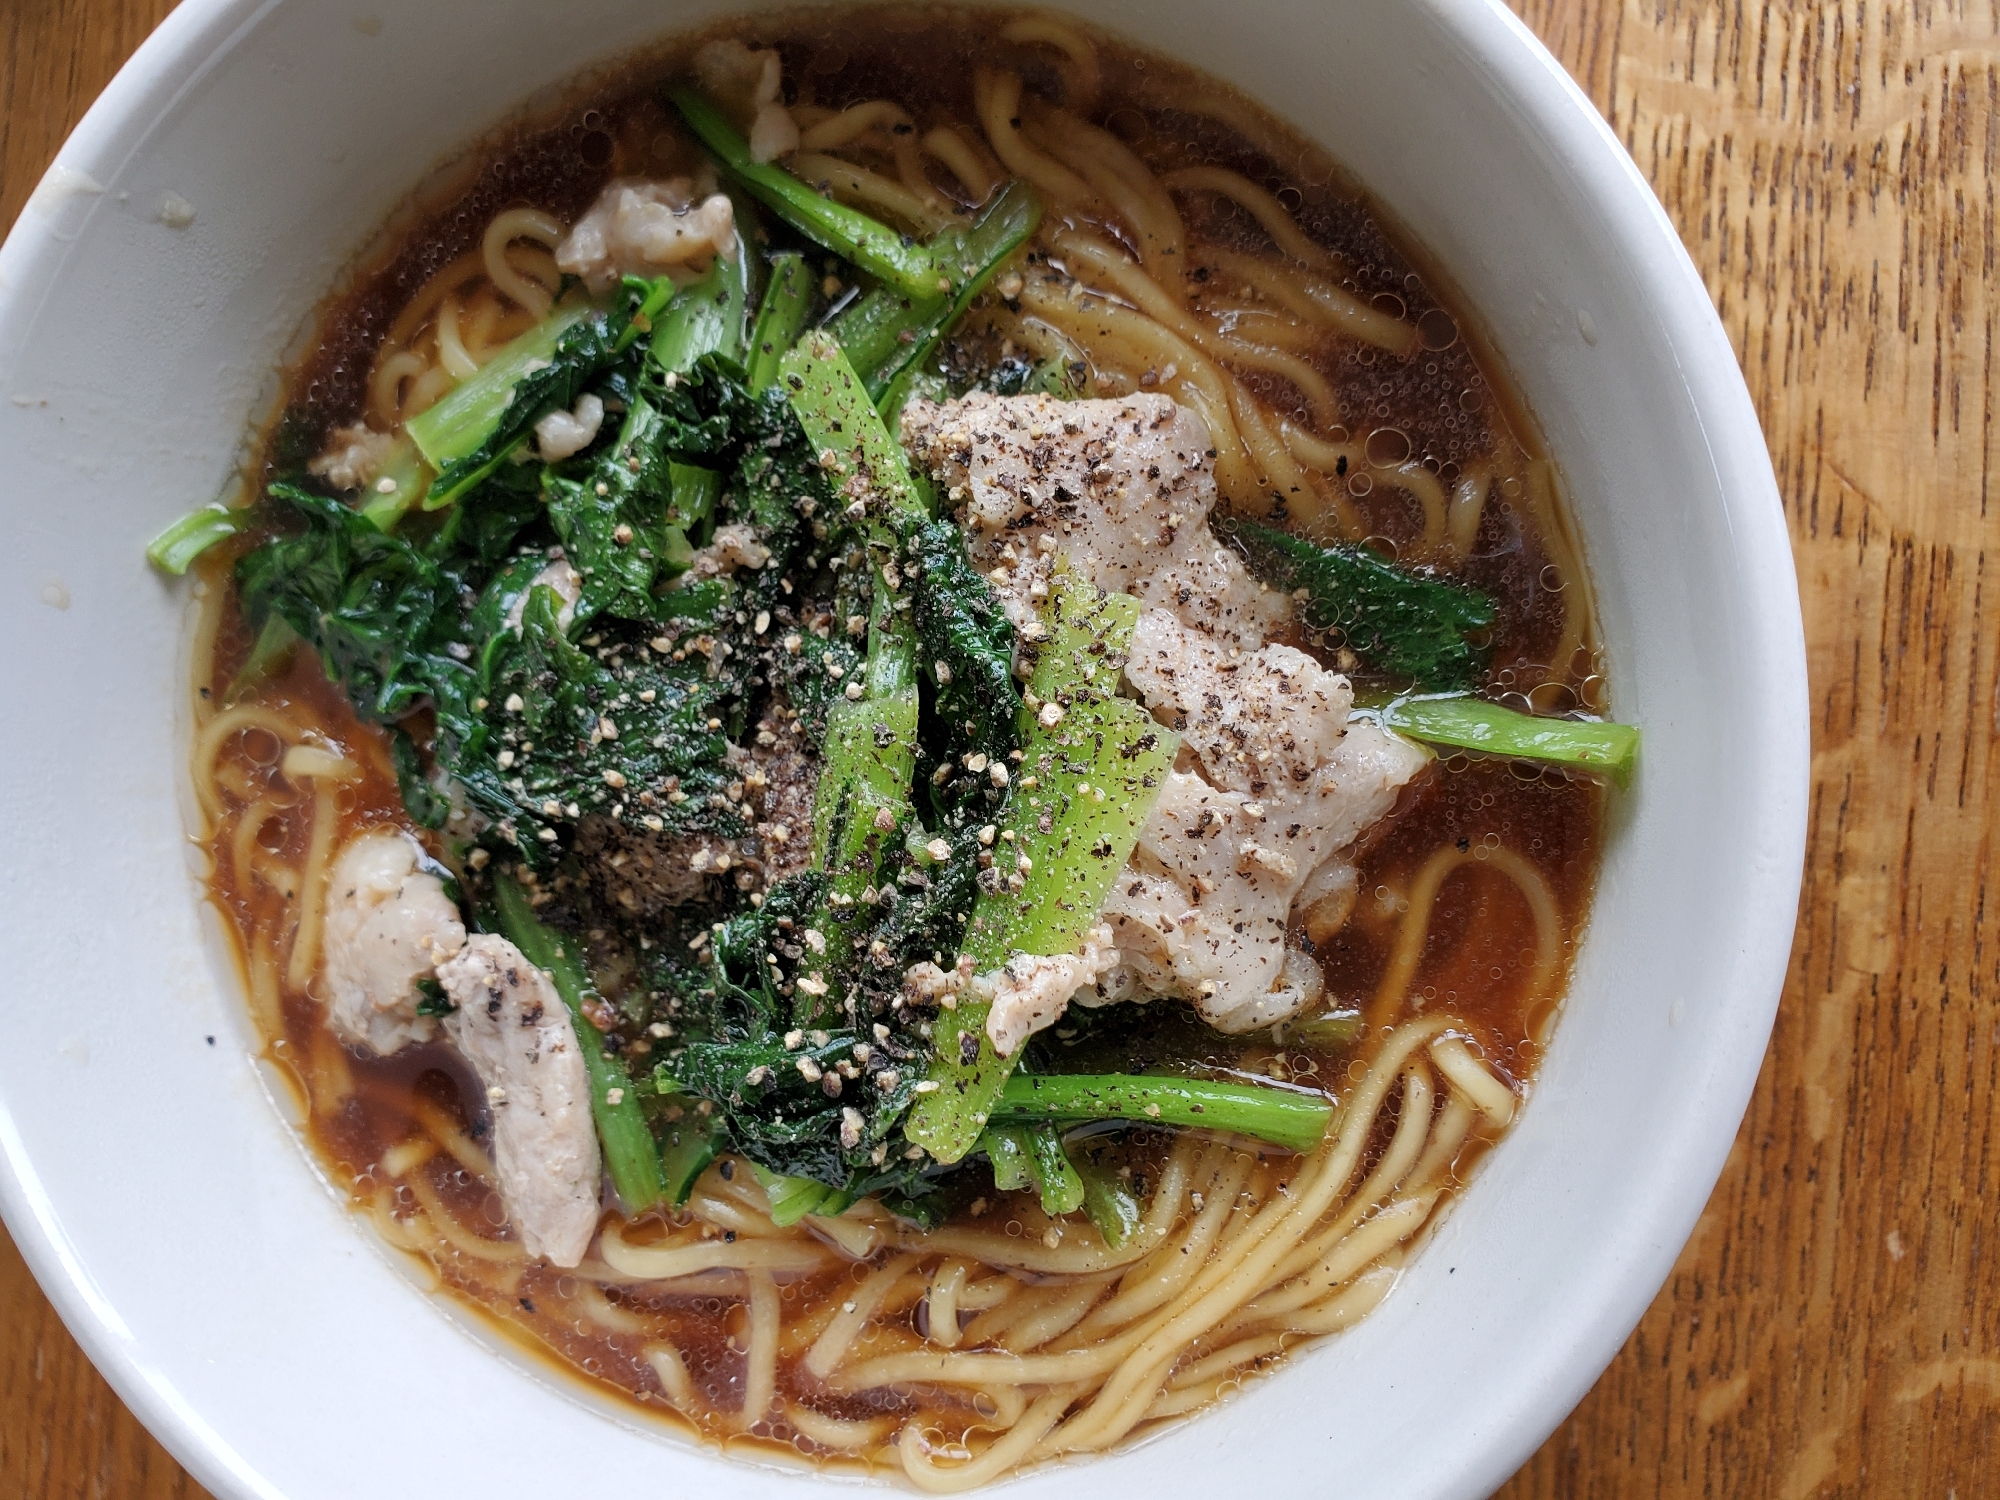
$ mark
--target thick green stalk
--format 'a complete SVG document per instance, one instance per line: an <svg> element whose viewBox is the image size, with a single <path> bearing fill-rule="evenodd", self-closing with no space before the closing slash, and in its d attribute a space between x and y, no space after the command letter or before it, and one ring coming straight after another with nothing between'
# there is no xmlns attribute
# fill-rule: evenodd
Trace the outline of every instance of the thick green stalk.
<svg viewBox="0 0 2000 1500"><path fill-rule="evenodd" d="M1037 193L1023 181L1009 181L970 227L944 230L930 244L936 261L962 277L953 296L914 297L899 288L880 287L860 299L829 326L861 373L873 398L880 399L904 371L922 362L1007 260L1034 233L1044 209Z"/></svg>
<svg viewBox="0 0 2000 1500"><path fill-rule="evenodd" d="M949 385L941 373L917 364L910 364L878 399L877 405L889 430L900 442L902 434L902 419L906 408L912 400L925 399L941 403L949 399ZM933 498L926 502L935 510L935 502Z"/></svg>
<svg viewBox="0 0 2000 1500"><path fill-rule="evenodd" d="M598 996L582 960L539 921L521 887L505 874L494 878L494 903L504 935L547 975L570 1011L590 1083L593 1116L610 1178L628 1213L637 1213L663 1202L667 1196L660 1155L623 1061L606 1053L602 1034L586 1015L585 1002Z"/></svg>
<svg viewBox="0 0 2000 1500"><path fill-rule="evenodd" d="M1599 721L1547 718L1522 713L1493 702L1468 696L1399 697L1380 711L1383 725L1411 738L1499 756L1553 763L1610 776L1620 787L1628 782L1639 746L1640 732L1636 726Z"/></svg>
<svg viewBox="0 0 2000 1500"><path fill-rule="evenodd" d="M773 1223L782 1228L791 1226L810 1214L837 1213L846 1206L845 1195L839 1190L807 1178L776 1173L756 1163L750 1163L750 1169L766 1193Z"/></svg>
<svg viewBox="0 0 2000 1500"><path fill-rule="evenodd" d="M1201 1080L1128 1075L1056 1076L1009 1077L993 1110L993 1121L1014 1126L1035 1121L1073 1123L1113 1119L1182 1127L1198 1127L1246 1135L1297 1151L1310 1150L1321 1142L1333 1108L1324 1098L1284 1090Z"/></svg>
<svg viewBox="0 0 2000 1500"><path fill-rule="evenodd" d="M1083 1179L1063 1148L1058 1130L1048 1125L993 1125L984 1130L978 1146L988 1155L997 1191L1012 1191L1033 1188L1038 1194L1043 1211L1053 1217L1073 1212L1085 1202L1086 1191Z"/></svg>
<svg viewBox="0 0 2000 1500"><path fill-rule="evenodd" d="M1071 1213L1084 1205L1085 1186L1064 1148L1059 1131L1050 1125L1037 1125L1027 1130L1031 1170L1035 1178L1043 1211L1053 1217Z"/></svg>
<svg viewBox="0 0 2000 1500"><path fill-rule="evenodd" d="M846 502L861 502L866 514L882 524L926 515L923 492L911 470L904 450L891 434L838 340L822 329L803 337L781 360L781 382L810 442L827 468L835 490ZM880 530L874 539L885 543L893 537Z"/></svg>
<svg viewBox="0 0 2000 1500"><path fill-rule="evenodd" d="M749 252L739 237L733 258L718 257L703 277L682 291L654 325L649 350L661 370L678 374L690 371L699 359L716 352L740 363L746 355L745 323L749 311ZM704 538L723 487L723 476L714 471L671 462L667 468L671 490L667 519L683 542L697 542ZM693 552L675 546L675 538L669 537L667 561L685 567Z"/></svg>
<svg viewBox="0 0 2000 1500"><path fill-rule="evenodd" d="M915 636L906 614L896 610L894 596L878 575L860 698L840 697L829 709L815 809L814 862L830 876L828 901L813 925L825 937L826 953L805 965L804 981L794 995L794 1017L801 1026L836 1023L842 1013L844 989L840 976L854 963L854 936L873 911L867 900L885 847L911 814L910 789L914 775L919 706Z"/></svg>
<svg viewBox="0 0 2000 1500"><path fill-rule="evenodd" d="M1140 705L1117 694L1118 682L1140 606L1132 596L1102 593L1077 574L1064 569L1054 581L1020 724L1023 749L1001 834L992 847L1006 885L980 894L962 948L982 974L998 968L1016 953L1058 957L1078 951L1150 813L1179 747L1177 737L1154 722ZM919 1097L906 1125L907 1136L942 1162L959 1161L974 1145L1014 1065L997 1054L984 1029L990 1005L962 993L956 1010L941 1011L934 1025L936 1053L926 1081L937 1086Z"/></svg>
<svg viewBox="0 0 2000 1500"><path fill-rule="evenodd" d="M147 547L146 554L155 566L178 577L204 552L239 532L250 520L251 512L246 508L233 508L214 503L200 508L182 517L157 536Z"/></svg>
<svg viewBox="0 0 2000 1500"><path fill-rule="evenodd" d="M1129 1183L1119 1178L1113 1171L1095 1164L1086 1159L1076 1167L1081 1180L1085 1212L1110 1249L1120 1249L1127 1243L1143 1218L1143 1207Z"/></svg>
<svg viewBox="0 0 2000 1500"><path fill-rule="evenodd" d="M617 335L614 346L616 352L623 352L652 328L656 319L667 310L680 291L670 278L664 277L648 282L641 278L628 277L625 281L627 291L641 296L631 316Z"/></svg>
<svg viewBox="0 0 2000 1500"><path fill-rule="evenodd" d="M1003 1192L1019 1191L1035 1185L1030 1163L1031 1154L1027 1128L990 1126L981 1135L978 1147L988 1158L996 1190Z"/></svg>
<svg viewBox="0 0 2000 1500"><path fill-rule="evenodd" d="M781 361L802 333L813 303L812 275L803 255L792 250L771 256L769 278L750 338L746 366L750 390L759 393L778 379Z"/></svg>
<svg viewBox="0 0 2000 1500"><path fill-rule="evenodd" d="M740 364L745 356L749 290L748 250L739 240L733 257L717 257L703 277L682 289L658 317L652 319L650 352L662 371L686 372L705 354L719 352Z"/></svg>
<svg viewBox="0 0 2000 1500"><path fill-rule="evenodd" d="M474 454L498 427L509 406L516 384L534 368L549 362L563 333L589 314L587 308L563 309L509 342L484 365L426 410L405 422L405 429L426 462L435 470Z"/></svg>
<svg viewBox="0 0 2000 1500"><path fill-rule="evenodd" d="M735 180L803 235L915 299L952 295L959 282L954 268L941 267L929 250L868 215L824 197L810 185L773 164L755 161L747 143L711 101L694 89L675 89L670 98L697 136Z"/></svg>
<svg viewBox="0 0 2000 1500"><path fill-rule="evenodd" d="M829 898L814 926L827 942L822 965L807 964L793 1009L800 1024L825 1024L842 1014L841 974L852 963L852 938L871 908L862 899L874 882L882 848L909 815L919 707L915 630L884 568L877 566L869 629L869 650L861 682L849 686L830 708L815 806L815 862L830 875ZM780 361L780 383L813 447L828 467L837 491L873 514L872 535L881 542L892 539L894 521L924 515L920 494L901 448L889 434L837 342L822 331L800 340Z"/></svg>

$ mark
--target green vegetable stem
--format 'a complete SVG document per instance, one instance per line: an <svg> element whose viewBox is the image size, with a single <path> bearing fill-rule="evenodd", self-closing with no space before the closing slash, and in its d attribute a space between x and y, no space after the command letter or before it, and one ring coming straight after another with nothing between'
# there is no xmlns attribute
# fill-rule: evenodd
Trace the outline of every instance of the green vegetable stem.
<svg viewBox="0 0 2000 1500"><path fill-rule="evenodd" d="M1279 1089L1180 1078L1116 1075L1091 1076L1039 1075L1008 1078L990 1116L998 1124L1019 1124L1033 1121L1077 1123L1095 1120L1127 1120L1238 1133L1297 1151L1308 1151L1319 1144L1331 1115L1332 1105L1319 1096Z"/></svg>
<svg viewBox="0 0 2000 1500"><path fill-rule="evenodd" d="M1032 235L1044 212L1040 198L1029 185L1013 179L999 191L971 226L943 230L932 243L931 252L940 265L953 269L962 277L953 296L914 297L900 287L877 287L834 320L830 328L863 376L872 398L881 400L904 372L920 365L1014 252Z"/></svg>
<svg viewBox="0 0 2000 1500"><path fill-rule="evenodd" d="M1085 1204L1085 1184L1065 1151L1058 1130L1046 1124L989 1126L979 1140L991 1163L995 1187L1002 1192L1033 1188L1038 1194L1043 1211L1053 1217L1073 1212Z"/></svg>
<svg viewBox="0 0 2000 1500"><path fill-rule="evenodd" d="M861 681L846 688L830 705L815 807L815 861L831 878L828 904L815 928L827 941L824 966L800 984L794 1008L801 1025L823 1024L841 1015L844 997L839 976L850 965L853 937L883 849L909 816L919 711L915 628L887 566L879 561L875 570L866 662ZM834 478L838 494L875 521L871 530L879 544L893 543L896 524L919 522L927 515L901 447L892 439L836 340L822 331L802 339L780 362L780 382L812 446Z"/></svg>
<svg viewBox="0 0 2000 1500"><path fill-rule="evenodd" d="M478 484L520 443L525 442L535 423L557 406L567 406L616 353L616 338L605 319L584 308L563 309L511 341L481 368L422 413L409 419L404 428L425 460L438 474L425 501L426 509L441 509Z"/></svg>
<svg viewBox="0 0 2000 1500"><path fill-rule="evenodd" d="M1637 726L1586 719L1553 718L1527 714L1487 700L1455 695L1397 697L1380 711L1383 725L1411 738L1492 755L1557 764L1609 776L1619 787L1628 784L1641 737Z"/></svg>
<svg viewBox="0 0 2000 1500"><path fill-rule="evenodd" d="M1176 754L1179 740L1116 689L1140 606L1131 596L1101 593L1073 571L1056 574L1021 718L1022 751L1005 827L994 843L995 864L986 874L962 950L982 973L998 968L1016 953L1052 956L1074 953L1095 921L1112 882L1128 859ZM935 1021L936 1054L926 1081L936 1086L918 1099L905 1128L909 1138L943 1163L959 1161L977 1141L1014 1065L997 1055L984 1029L990 1005L965 994Z"/></svg>
<svg viewBox="0 0 2000 1500"><path fill-rule="evenodd" d="M801 252L785 251L771 257L768 282L750 338L746 369L750 391L761 392L777 380L781 361L803 331L813 303L812 275Z"/></svg>
<svg viewBox="0 0 2000 1500"><path fill-rule="evenodd" d="M734 180L803 235L915 299L933 299L956 292L960 279L954 268L941 266L928 249L868 215L822 196L810 185L775 165L755 161L745 140L712 102L698 91L686 87L672 92L671 100L693 131Z"/></svg>
<svg viewBox="0 0 2000 1500"><path fill-rule="evenodd" d="M733 257L718 257L703 278L681 292L654 326L649 348L658 371L680 375L692 370L699 359L714 352L740 364L745 355L749 283L748 249L739 239ZM675 462L666 469L671 496L666 519L672 534L663 540L662 555L678 570L692 555L685 544L704 539L723 488L723 476L715 470ZM643 420L637 402L626 424L634 439L633 422ZM630 451L630 441L623 433L613 452Z"/></svg>
<svg viewBox="0 0 2000 1500"><path fill-rule="evenodd" d="M157 536L146 548L148 558L163 571L179 577L203 553L242 530L253 519L249 508L230 508L217 503L204 506L182 517Z"/></svg>
<svg viewBox="0 0 2000 1500"><path fill-rule="evenodd" d="M1083 1190L1083 1206L1087 1216L1110 1248L1119 1249L1129 1242L1143 1216L1143 1206L1130 1184L1108 1169L1086 1159L1076 1164Z"/></svg>
<svg viewBox="0 0 2000 1500"><path fill-rule="evenodd" d="M801 1025L823 1025L841 1016L844 994L839 976L852 965L854 935L869 907L865 900L884 851L911 814L910 790L915 767L919 698L915 669L915 639L905 617L896 612L894 596L878 577L860 698L837 697L830 706L815 808L815 863L830 876L828 904L817 927L827 942L824 967L799 986L794 1015Z"/></svg>

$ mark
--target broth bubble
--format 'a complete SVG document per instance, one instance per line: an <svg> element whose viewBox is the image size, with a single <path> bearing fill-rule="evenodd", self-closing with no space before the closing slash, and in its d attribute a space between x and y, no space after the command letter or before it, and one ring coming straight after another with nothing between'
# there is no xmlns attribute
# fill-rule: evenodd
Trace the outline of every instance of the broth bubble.
<svg viewBox="0 0 2000 1500"><path fill-rule="evenodd" d="M1450 348L1458 341L1458 330L1455 320L1441 309L1433 309L1423 314L1417 323L1418 336L1421 347L1432 352L1441 352Z"/></svg>
<svg viewBox="0 0 2000 1500"><path fill-rule="evenodd" d="M1366 456L1371 465L1385 468L1396 467L1408 461L1412 448L1411 441L1406 433L1394 427L1384 427L1371 431L1366 444Z"/></svg>

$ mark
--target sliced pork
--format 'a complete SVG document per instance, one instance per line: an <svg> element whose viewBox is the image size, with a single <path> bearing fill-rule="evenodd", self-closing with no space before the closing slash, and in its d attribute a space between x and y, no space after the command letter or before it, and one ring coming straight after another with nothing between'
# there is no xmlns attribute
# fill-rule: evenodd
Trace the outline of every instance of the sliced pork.
<svg viewBox="0 0 2000 1500"><path fill-rule="evenodd" d="M697 52L694 65L706 91L745 126L750 153L757 162L769 162L798 149L801 131L782 101L782 58L775 48L752 48L732 38L708 42Z"/></svg>
<svg viewBox="0 0 2000 1500"><path fill-rule="evenodd" d="M1095 987L1102 976L1119 965L1120 954L1112 945L1112 929L1102 924L1091 931L1078 954L1054 956L1016 955L994 973L973 978L969 988L975 996L991 1001L985 1030L1001 1057L1011 1057L1030 1035L1055 1023L1077 991Z"/></svg>
<svg viewBox="0 0 2000 1500"><path fill-rule="evenodd" d="M717 527L710 542L697 550L681 582L681 586L704 579L731 574L739 568L754 570L763 568L771 559L771 551L757 538L753 527L742 523L729 523Z"/></svg>
<svg viewBox="0 0 2000 1500"><path fill-rule="evenodd" d="M356 490L372 484L385 466L398 441L394 435L375 431L359 423L332 430L326 449L308 463L308 471L341 491Z"/></svg>
<svg viewBox="0 0 2000 1500"><path fill-rule="evenodd" d="M962 511L970 554L994 584L1014 625L1029 626L1046 594L1056 555L1065 554L1102 588L1131 593L1226 646L1253 651L1290 612L1289 598L1258 583L1206 526L1217 499L1209 434L1199 415L1160 395L1066 402L1040 395L1005 397L976 393L949 403L912 402L903 415L904 442L945 487L949 502Z"/></svg>
<svg viewBox="0 0 2000 1500"><path fill-rule="evenodd" d="M602 296L616 287L623 276L656 277L671 269L702 270L718 256L732 260L737 250L731 199L686 177L660 181L613 180L555 250L558 269L581 278L592 293Z"/></svg>
<svg viewBox="0 0 2000 1500"><path fill-rule="evenodd" d="M391 829L364 833L348 843L334 863L328 881L323 928L323 979L328 992L329 1024L343 1041L386 1056L435 1035L435 1020L417 1014L419 981L430 978L438 962L460 951L467 937L459 914L437 875L420 868L421 848L406 833Z"/></svg>
<svg viewBox="0 0 2000 1500"><path fill-rule="evenodd" d="M1158 717L1182 734L1192 759L1169 777L1131 863L1105 907L1112 941L1089 949L1117 957L1086 965L1079 956L1038 957L1030 968L979 977L995 993L991 1038L1004 1054L1056 1017L1080 989L1092 1003L1169 994L1190 999L1213 1025L1235 1033L1275 1024L1317 1001L1322 983L1317 965L1286 943L1294 903L1305 905L1310 930L1328 937L1352 910L1356 842L1393 807L1400 789L1428 760L1424 751L1369 724L1350 724L1351 686L1302 651L1265 641L1291 614L1290 598L1258 584L1206 524L1217 498L1208 433L1199 416L1160 394L1081 402L977 393L947 404L913 403L903 415L904 441L943 486L966 527L971 556L993 583L1016 627L1032 631L1060 556L1102 588L1132 594L1144 602L1125 676Z"/></svg>
<svg viewBox="0 0 2000 1500"><path fill-rule="evenodd" d="M547 978L507 939L481 934L467 939L461 951L438 966L437 976L456 1009L445 1022L448 1038L473 1068L483 1086L493 1122L494 1158L500 1194L511 1222L528 1252L560 1266L576 1266L589 1248L599 1216L601 1165L586 1067L569 1011Z"/></svg>
<svg viewBox="0 0 2000 1500"><path fill-rule="evenodd" d="M1283 1021L1317 999L1318 992L1286 945L1289 916L1303 892L1314 904L1351 898L1355 847L1364 834L1391 811L1403 786L1428 763L1427 752L1372 724L1349 720L1352 696L1348 680L1289 647L1273 645L1239 659L1158 610L1142 615L1126 676L1182 735L1199 769L1171 772L1131 863L1104 909L1135 987L1186 996L1217 1029L1238 1033Z"/></svg>
<svg viewBox="0 0 2000 1500"><path fill-rule="evenodd" d="M552 463L568 458L590 446L601 430L605 409L602 399L594 393L584 393L570 410L558 409L547 414L535 426L537 451L543 462Z"/></svg>

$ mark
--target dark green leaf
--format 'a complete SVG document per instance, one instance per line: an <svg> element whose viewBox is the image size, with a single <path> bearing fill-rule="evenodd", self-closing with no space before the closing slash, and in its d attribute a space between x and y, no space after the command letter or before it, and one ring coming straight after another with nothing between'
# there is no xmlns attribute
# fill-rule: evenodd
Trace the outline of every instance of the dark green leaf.
<svg viewBox="0 0 2000 1500"><path fill-rule="evenodd" d="M1210 518L1215 533L1236 545L1257 577L1274 587L1305 595L1300 601L1305 622L1314 630L1337 631L1345 644L1372 670L1408 681L1429 692L1471 688L1483 669L1484 652L1468 638L1488 629L1496 619L1493 601L1480 591L1387 562L1366 547L1346 544L1322 546L1228 514Z"/></svg>
<svg viewBox="0 0 2000 1500"><path fill-rule="evenodd" d="M952 735L997 761L1018 747L1017 718L1022 700L1011 668L1015 632L989 582L972 567L959 527L946 520L928 520L911 527L905 538L920 651L920 677L933 688L935 711L948 725Z"/></svg>
<svg viewBox="0 0 2000 1500"><path fill-rule="evenodd" d="M710 675L708 659L696 653L678 664L647 647L643 637L605 641L590 649L571 642L558 622L559 600L552 589L537 586L528 594L518 645L508 651L486 694L495 734L485 742L496 749L504 731L518 758L507 770L466 782L491 815L510 819L521 848L532 858L544 852L543 827L561 834L583 816L599 815L636 832L673 834L700 829L742 832L741 816L726 802L714 805L733 776L721 720L742 684L732 676ZM505 705L517 697L521 706L511 713Z"/></svg>
<svg viewBox="0 0 2000 1500"><path fill-rule="evenodd" d="M390 748L404 805L412 819L421 826L432 829L443 828L450 810L450 803L431 783L415 743L404 729L398 726L390 730Z"/></svg>
<svg viewBox="0 0 2000 1500"><path fill-rule="evenodd" d="M450 649L464 642L458 601L463 578L406 540L383 533L340 502L287 482L271 486L272 499L307 523L304 532L274 540L239 559L236 570L246 616L259 630L272 615L282 618L320 653L328 678L343 685L363 716L379 722L399 719L449 682L460 692L470 683L470 670Z"/></svg>
<svg viewBox="0 0 2000 1500"><path fill-rule="evenodd" d="M442 463L425 505L433 510L458 499L484 480L527 442L536 424L552 411L569 408L623 353L627 316L592 314L563 329L548 363L522 376L513 387L512 396L493 431L469 455Z"/></svg>

